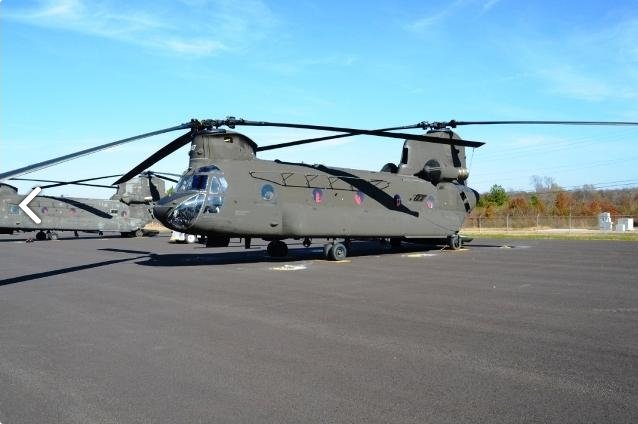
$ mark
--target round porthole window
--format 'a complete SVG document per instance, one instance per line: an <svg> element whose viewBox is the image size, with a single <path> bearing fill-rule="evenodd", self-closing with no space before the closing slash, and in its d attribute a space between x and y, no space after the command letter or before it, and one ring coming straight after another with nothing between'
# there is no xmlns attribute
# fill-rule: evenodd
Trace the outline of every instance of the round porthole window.
<svg viewBox="0 0 638 424"><path fill-rule="evenodd" d="M274 189L271 184L266 184L262 186L261 191L261 196L263 200L269 201L273 200L275 195Z"/></svg>

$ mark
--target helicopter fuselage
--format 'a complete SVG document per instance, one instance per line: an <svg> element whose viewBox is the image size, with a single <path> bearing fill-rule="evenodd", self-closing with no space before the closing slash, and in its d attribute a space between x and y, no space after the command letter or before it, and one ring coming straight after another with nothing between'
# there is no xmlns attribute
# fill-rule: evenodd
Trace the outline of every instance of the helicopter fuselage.
<svg viewBox="0 0 638 424"><path fill-rule="evenodd" d="M154 214L165 226L178 231L209 236L258 237L276 239L307 237L349 238L398 237L427 238L444 238L458 233L468 212L474 207L477 199L474 190L456 182L441 182L435 185L418 177L387 172L378 172L254 159L221 160L190 170L182 177L175 195L162 199L154 206Z"/></svg>

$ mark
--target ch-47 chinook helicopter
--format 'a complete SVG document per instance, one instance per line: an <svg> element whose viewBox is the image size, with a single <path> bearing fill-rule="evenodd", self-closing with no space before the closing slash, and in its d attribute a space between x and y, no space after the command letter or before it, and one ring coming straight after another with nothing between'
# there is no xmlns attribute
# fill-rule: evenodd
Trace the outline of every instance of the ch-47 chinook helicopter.
<svg viewBox="0 0 638 424"><path fill-rule="evenodd" d="M395 246L403 241L446 244L453 249L459 249L463 243L459 231L467 215L476 205L478 193L465 184L469 174L466 166L465 147L479 147L484 143L462 139L451 129L461 125L510 124L631 125L638 125L634 122L540 121L476 121L422 122L411 125L373 130L314 125L253 121L231 118L217 120L195 120L173 127L117 141L2 174L0 180L131 141L176 130L190 130L150 156L114 183L118 184L145 170L183 146L191 144L189 166L177 184L175 194L160 199L153 207L154 215L167 227L177 231L207 236L209 246L226 246L231 237L243 237L248 248L252 237L269 241L267 253L278 258L287 254L286 238L303 239L305 246L310 246L312 237L333 240L323 246L326 259L341 260L345 259L350 241L354 239L390 239ZM370 135L405 140L399 164L387 163L379 172L257 159L257 152L356 135ZM331 131L342 134L288 142L260 147L244 134L233 131L238 126L264 126ZM420 129L428 131L423 135L394 132L408 129Z"/></svg>
<svg viewBox="0 0 638 424"><path fill-rule="evenodd" d="M18 194L17 189L11 185L0 182L0 233L27 232L37 231L36 240L58 239L58 231L74 231L77 237L79 231L96 233L111 232L118 232L127 237L143 235L142 228L153 219L152 212L152 203L164 195L164 178L176 182L178 181L150 171L119 184L116 193L109 199L94 199L38 195L31 200L28 206L42 222L35 223L20 207L26 196ZM94 184L95 180L117 177L121 175L110 175L110 176L82 179L68 182L17 178L11 178L11 180L42 182L51 183L46 185L41 185L39 189L44 189L67 185L78 185L113 189L113 186Z"/></svg>

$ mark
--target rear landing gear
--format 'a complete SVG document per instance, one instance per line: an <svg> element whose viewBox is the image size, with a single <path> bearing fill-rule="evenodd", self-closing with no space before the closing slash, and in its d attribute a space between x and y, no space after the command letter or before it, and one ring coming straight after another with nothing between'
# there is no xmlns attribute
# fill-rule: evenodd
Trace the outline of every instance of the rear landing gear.
<svg viewBox="0 0 638 424"><path fill-rule="evenodd" d="M37 241L50 240L57 240L59 235L55 232L48 230L45 232L41 230L41 231L37 232L35 237Z"/></svg>
<svg viewBox="0 0 638 424"><path fill-rule="evenodd" d="M457 250L461 249L462 245L462 237L457 234L448 237L448 247L452 250Z"/></svg>
<svg viewBox="0 0 638 424"><path fill-rule="evenodd" d="M288 248L286 243L280 240L272 240L267 246L267 253L272 257L285 257L288 252Z"/></svg>
<svg viewBox="0 0 638 424"><path fill-rule="evenodd" d="M347 256L347 249L346 244L337 242L329 243L324 246L324 256L327 260L338 261L343 261Z"/></svg>

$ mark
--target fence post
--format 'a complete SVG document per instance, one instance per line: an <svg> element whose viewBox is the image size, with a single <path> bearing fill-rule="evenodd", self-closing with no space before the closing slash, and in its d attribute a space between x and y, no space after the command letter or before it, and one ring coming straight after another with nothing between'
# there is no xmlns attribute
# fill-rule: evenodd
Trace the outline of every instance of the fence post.
<svg viewBox="0 0 638 424"><path fill-rule="evenodd" d="M569 231L571 234L572 228L572 218L571 209L570 207L569 220Z"/></svg>
<svg viewBox="0 0 638 424"><path fill-rule="evenodd" d="M509 231L509 214L507 214L506 217L506 231Z"/></svg>

